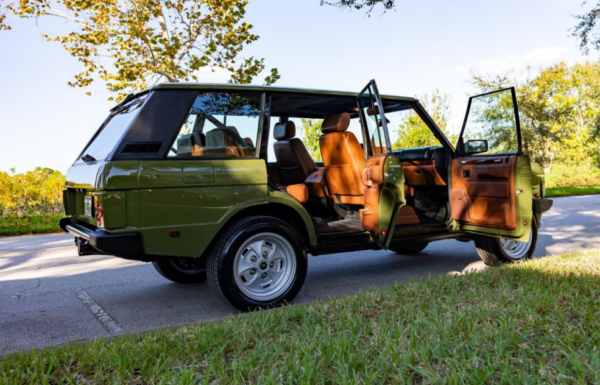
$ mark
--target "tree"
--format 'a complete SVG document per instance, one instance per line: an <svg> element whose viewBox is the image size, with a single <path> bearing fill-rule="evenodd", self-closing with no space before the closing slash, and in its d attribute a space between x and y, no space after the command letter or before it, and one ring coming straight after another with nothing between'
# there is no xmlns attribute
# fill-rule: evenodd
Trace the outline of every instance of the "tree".
<svg viewBox="0 0 600 385"><path fill-rule="evenodd" d="M580 49L586 54L588 54L590 46L596 50L600 51L600 32L599 28L600 14L600 0L598 4L585 14L575 16L577 20L579 20L578 24L573 29L572 36L576 37L580 39ZM586 4L587 0L583 3Z"/></svg>
<svg viewBox="0 0 600 385"><path fill-rule="evenodd" d="M321 5L328 5L338 7L342 9L352 9L361 10L366 9L368 15L376 6L382 4L384 11L391 10L395 7L395 0L343 0L333 1L321 0Z"/></svg>
<svg viewBox="0 0 600 385"><path fill-rule="evenodd" d="M162 80L172 82L198 80L198 70L206 67L212 70L221 69L229 71L231 83L248 83L265 69L264 59L239 57L243 48L258 39L257 35L251 33L252 25L243 21L247 0L47 0L20 0L4 5L3 10L22 18L35 19L57 18L67 21L73 30L65 35L42 35L49 41L59 42L67 52L78 59L84 66L84 70L75 76L69 85L75 87L87 87L97 78L104 82L108 90L117 94L117 100L121 100L129 93L137 91ZM264 82L269 85L279 79L277 69L273 69ZM5 17L0 16L0 29L9 29Z"/></svg>
<svg viewBox="0 0 600 385"><path fill-rule="evenodd" d="M302 126L300 131L303 143L307 149L313 160L317 162L321 162L322 160L319 141L319 137L321 136L321 130L322 120L304 119L303 117L301 120Z"/></svg>
<svg viewBox="0 0 600 385"><path fill-rule="evenodd" d="M59 172L48 168L41 168L39 167L24 174L15 174L13 169L10 174L5 172L0 172L0 214L5 215L44 214L58 214L62 209L62 193L66 177Z"/></svg>
<svg viewBox="0 0 600 385"><path fill-rule="evenodd" d="M392 148L397 149L402 149L420 147L439 146L440 142L433 134L430 129L416 113L412 110L404 116L397 130L397 135L398 139L393 143ZM441 94L439 90L435 90L431 95L425 95L420 98L421 103L431 116L441 130L448 138L452 143L456 143L456 135L448 135L448 123L450 115L450 106L451 100L449 95Z"/></svg>
<svg viewBox="0 0 600 385"><path fill-rule="evenodd" d="M571 166L578 165L589 166L600 165L600 64L596 63L577 64L571 67L562 62L541 70L534 78L529 77L524 80L513 74L491 77L475 75L472 82L482 93L513 85L516 87L524 151L531 157L533 161L539 163L549 171L555 162Z"/></svg>

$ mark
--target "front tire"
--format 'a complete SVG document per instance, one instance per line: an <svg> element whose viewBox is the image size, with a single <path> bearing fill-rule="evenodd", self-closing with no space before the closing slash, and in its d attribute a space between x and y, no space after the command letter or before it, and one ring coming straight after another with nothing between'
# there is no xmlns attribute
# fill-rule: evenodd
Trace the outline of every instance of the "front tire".
<svg viewBox="0 0 600 385"><path fill-rule="evenodd" d="M197 258L172 258L153 262L154 268L165 278L179 284L191 284L204 282L207 278L205 261Z"/></svg>
<svg viewBox="0 0 600 385"><path fill-rule="evenodd" d="M299 234L287 223L277 218L264 216L252 216L235 222L224 231L217 240L207 260L208 280L210 286L220 298L239 310L244 311L276 307L291 301L296 297L304 282L307 270L307 258Z"/></svg>
<svg viewBox="0 0 600 385"><path fill-rule="evenodd" d="M486 265L491 266L495 266L506 263L513 263L523 261L531 258L535 250L538 236L538 230L536 221L532 219L532 223L529 240L526 242L482 236L475 237L475 245L479 255Z"/></svg>

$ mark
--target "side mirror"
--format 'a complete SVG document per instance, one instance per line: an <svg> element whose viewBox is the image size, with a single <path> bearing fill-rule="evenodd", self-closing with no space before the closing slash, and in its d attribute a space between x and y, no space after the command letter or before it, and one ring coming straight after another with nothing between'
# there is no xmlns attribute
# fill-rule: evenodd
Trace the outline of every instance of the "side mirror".
<svg viewBox="0 0 600 385"><path fill-rule="evenodd" d="M485 153L489 149L487 140L469 140L466 144L466 153L469 154Z"/></svg>

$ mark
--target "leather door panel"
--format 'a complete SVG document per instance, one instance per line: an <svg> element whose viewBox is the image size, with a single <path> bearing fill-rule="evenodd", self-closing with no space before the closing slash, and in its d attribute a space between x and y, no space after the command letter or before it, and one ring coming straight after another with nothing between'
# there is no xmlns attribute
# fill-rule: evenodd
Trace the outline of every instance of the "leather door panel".
<svg viewBox="0 0 600 385"><path fill-rule="evenodd" d="M359 210L362 227L366 230L375 234L379 234L379 207L381 191L383 184L383 170L386 158L384 155L378 155L367 159L363 173L364 197L364 209Z"/></svg>
<svg viewBox="0 0 600 385"><path fill-rule="evenodd" d="M480 158L457 158L452 161L452 175L451 206L453 218L461 223L512 230L517 228L517 212L515 182L515 166L517 155Z"/></svg>
<svg viewBox="0 0 600 385"><path fill-rule="evenodd" d="M405 176L406 184L413 186L445 186L446 184L435 168L435 160L411 160L402 162L402 168Z"/></svg>

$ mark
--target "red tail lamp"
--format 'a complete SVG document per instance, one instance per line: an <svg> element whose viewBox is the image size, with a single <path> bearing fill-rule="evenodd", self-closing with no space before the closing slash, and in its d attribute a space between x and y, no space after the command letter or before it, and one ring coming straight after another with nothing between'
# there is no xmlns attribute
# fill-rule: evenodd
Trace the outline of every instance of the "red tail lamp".
<svg viewBox="0 0 600 385"><path fill-rule="evenodd" d="M527 221L524 221L523 224L524 225L526 226L528 223Z"/></svg>
<svg viewBox="0 0 600 385"><path fill-rule="evenodd" d="M387 234L387 233L384 229L382 232L381 230L381 235L384 236L388 235Z"/></svg>
<svg viewBox="0 0 600 385"><path fill-rule="evenodd" d="M103 211L103 207L100 205L96 207L96 211L97 213L96 215L97 225L100 226L102 225Z"/></svg>
<svg viewBox="0 0 600 385"><path fill-rule="evenodd" d="M100 226L102 225L103 211L103 207L99 204L99 200L98 196L94 196L94 204L96 213L96 217L97 225Z"/></svg>

